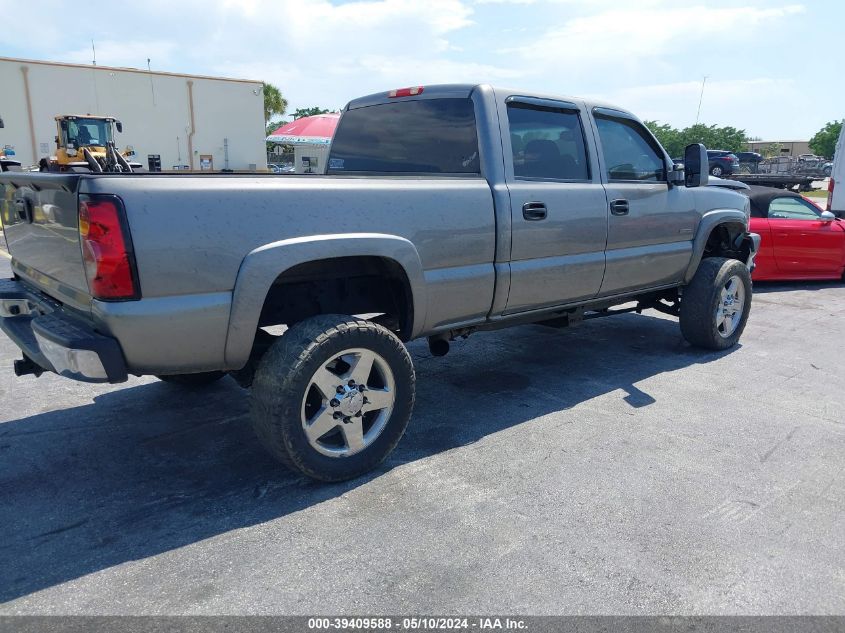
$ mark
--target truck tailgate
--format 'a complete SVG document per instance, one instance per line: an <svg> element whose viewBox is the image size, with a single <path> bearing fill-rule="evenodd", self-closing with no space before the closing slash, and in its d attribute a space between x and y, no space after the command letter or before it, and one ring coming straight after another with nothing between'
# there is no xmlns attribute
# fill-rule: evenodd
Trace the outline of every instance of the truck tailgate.
<svg viewBox="0 0 845 633"><path fill-rule="evenodd" d="M78 231L78 175L43 174L26 172L10 172L0 176L3 193L1 212L4 232L15 272L57 299L83 309L88 308L89 294L84 269Z"/></svg>

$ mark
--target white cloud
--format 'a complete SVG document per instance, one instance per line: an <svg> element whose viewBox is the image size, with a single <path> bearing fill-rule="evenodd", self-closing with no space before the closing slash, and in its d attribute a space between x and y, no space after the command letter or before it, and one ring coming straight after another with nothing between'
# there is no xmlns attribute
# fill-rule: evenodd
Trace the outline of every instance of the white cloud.
<svg viewBox="0 0 845 633"><path fill-rule="evenodd" d="M588 16L569 19L560 27L552 27L525 44L504 49L502 53L518 55L524 62L558 66L562 63L586 63L592 65L611 62L617 64L619 71L639 66L655 57L670 59L676 51L675 47L693 41L699 42L714 35L740 34L764 22L797 14L804 10L801 4L760 9L755 7L679 7L675 5L659 6L649 6L630 9L609 9Z"/></svg>
<svg viewBox="0 0 845 633"><path fill-rule="evenodd" d="M701 75L710 75L701 120L741 126L760 134L797 124L812 128L840 115L844 86L833 80L820 87L826 98L811 100L797 82L801 72L793 51L810 50L843 14L807 2L806 8L792 0L739 0L704 7L704 0L692 0L692 7L673 0L643 0L624 4L616 0L375 0L245 0L148 0L110 5L106 30L98 23L69 23L63 0L5 0L14 23L37 25L34 29L8 29L4 37L4 54L83 63L91 62L90 39L96 39L98 64L144 68L149 56L153 69L264 80L280 86L292 108L316 105L335 109L363 94L409 85L455 82L502 82L520 89L563 94L599 94L648 118L659 118L680 126L694 119ZM90 0L76 0L75 11L101 13L101 7ZM809 109L816 114L811 121L790 113ZM811 35L795 36L799 26L813 24ZM712 55L713 47L724 47L725 55ZM773 78L777 72L796 81ZM744 76L758 77L747 82L737 81Z"/></svg>
<svg viewBox="0 0 845 633"><path fill-rule="evenodd" d="M67 12L58 0L47 0L42 3L18 3L16 22L43 25L40 30L51 37L30 39L29 47L41 51L38 57L89 64L93 56L88 38L95 38L98 64L144 68L149 56L153 69L264 80L278 85L294 107L316 105L336 107L361 94L412 83L419 78L437 81L472 80L473 72L494 79L507 75L489 64L473 60L464 62L454 58L464 54L450 39L456 33L473 25L473 8L464 0L360 0L337 5L327 0L183 0L146 0L142 3L112 6L107 32L88 32L73 26L73 36L62 34L59 17ZM26 38L18 33L11 35L15 46L26 46Z"/></svg>

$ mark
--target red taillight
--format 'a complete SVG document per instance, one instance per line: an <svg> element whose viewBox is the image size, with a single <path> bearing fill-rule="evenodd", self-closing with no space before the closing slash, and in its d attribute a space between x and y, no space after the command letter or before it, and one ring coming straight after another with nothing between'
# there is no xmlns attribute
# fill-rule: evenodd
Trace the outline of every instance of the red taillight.
<svg viewBox="0 0 845 633"><path fill-rule="evenodd" d="M833 177L830 177L829 181L827 202L826 209L828 211L832 211L832 205L834 188L835 182Z"/></svg>
<svg viewBox="0 0 845 633"><path fill-rule="evenodd" d="M414 87L411 87L393 90L388 93L388 97L391 98L415 96L423 93L424 87L422 86L418 86Z"/></svg>
<svg viewBox="0 0 845 633"><path fill-rule="evenodd" d="M79 210L79 230L83 259L90 292L96 299L113 300L139 299L139 290L136 282L135 267L130 238L123 222L122 207L117 199L108 197L96 198L91 197L80 201Z"/></svg>

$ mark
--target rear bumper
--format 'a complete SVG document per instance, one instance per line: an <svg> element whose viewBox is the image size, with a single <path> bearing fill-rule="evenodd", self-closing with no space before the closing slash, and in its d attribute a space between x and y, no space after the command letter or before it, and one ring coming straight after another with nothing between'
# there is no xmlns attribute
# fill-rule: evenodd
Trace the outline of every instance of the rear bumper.
<svg viewBox="0 0 845 633"><path fill-rule="evenodd" d="M80 381L100 383L118 383L127 380L127 369L120 346L115 339L99 334L89 325L65 313L61 306L55 303L16 280L0 280L0 329L21 349L25 358L44 370Z"/></svg>

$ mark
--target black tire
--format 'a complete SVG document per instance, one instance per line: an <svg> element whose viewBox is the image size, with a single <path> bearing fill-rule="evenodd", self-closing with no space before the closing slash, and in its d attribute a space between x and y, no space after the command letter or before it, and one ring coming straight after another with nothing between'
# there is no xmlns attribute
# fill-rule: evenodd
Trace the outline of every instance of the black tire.
<svg viewBox="0 0 845 633"><path fill-rule="evenodd" d="M355 478L377 467L397 445L405 431L413 409L415 394L415 374L411 358L401 341L390 331L378 324L344 315L320 315L293 325L265 353L258 365L253 382L250 403L252 423L260 442L281 463L314 479L326 482L335 482ZM392 408L380 432L369 445L357 452L341 456L327 456L313 447L304 430L303 413L309 397L313 397L312 379L318 370L342 352L351 349L362 349L373 352L389 367L395 385ZM343 430L339 421L337 434Z"/></svg>
<svg viewBox="0 0 845 633"><path fill-rule="evenodd" d="M722 258L707 258L702 260L691 282L684 288L680 308L680 327L684 338L693 345L712 350L723 350L734 346L742 335L750 312L752 295L752 284L750 274L746 265L738 260ZM729 335L720 331L717 319L717 310L722 304L721 292L733 277L737 278L744 292L742 308L738 323Z"/></svg>
<svg viewBox="0 0 845 633"><path fill-rule="evenodd" d="M714 165L714 166L710 168L710 175L717 177L721 177L723 175L724 171L721 166L717 165Z"/></svg>
<svg viewBox="0 0 845 633"><path fill-rule="evenodd" d="M161 381L187 388L199 388L207 386L217 381L225 376L225 373L220 371L187 374L167 375L157 375L156 377Z"/></svg>

